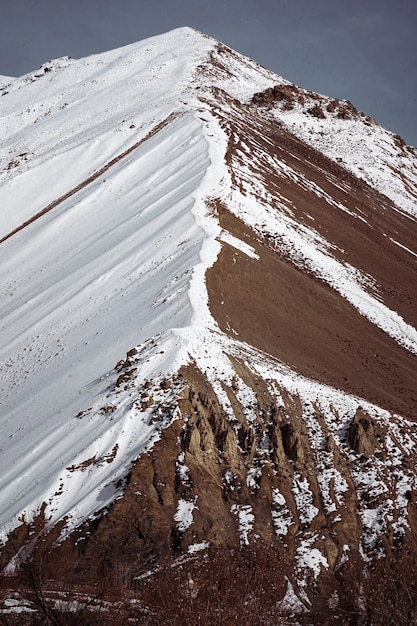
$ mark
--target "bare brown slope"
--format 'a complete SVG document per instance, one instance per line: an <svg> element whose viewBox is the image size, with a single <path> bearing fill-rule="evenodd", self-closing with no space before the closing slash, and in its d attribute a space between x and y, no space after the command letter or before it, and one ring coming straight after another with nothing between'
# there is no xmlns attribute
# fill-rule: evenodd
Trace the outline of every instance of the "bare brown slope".
<svg viewBox="0 0 417 626"><path fill-rule="evenodd" d="M391 309L398 312L409 324L417 327L417 222L393 205L391 201L316 150L299 140L261 112L261 117L252 111L235 104L232 108L231 122L224 119L223 126L230 137L227 159L236 184L242 189L250 189L255 179L259 180L270 194L272 205L290 214L296 221L314 230L328 242L336 259L359 269L364 276L369 276L374 283L379 298Z"/></svg>
<svg viewBox="0 0 417 626"><path fill-rule="evenodd" d="M417 414L417 358L367 320L339 294L304 270L295 267L279 248L279 244L269 232L267 224L260 225L257 233L252 232L218 201L217 206L221 226L255 247L261 259L256 261L226 246L206 276L212 312L225 332L232 328L239 334L239 338L273 355L303 375L358 395L381 406L414 419ZM270 205L316 232L327 241L335 258L356 268L369 279L369 289L391 309L398 312L410 325L417 327L417 258L406 249L416 252L417 223L395 206L385 197L335 163L288 132L265 111L253 105L244 106L217 90L215 110L229 139L226 161L234 184L246 195L253 195L254 182L261 183L270 195Z"/></svg>
<svg viewBox="0 0 417 626"><path fill-rule="evenodd" d="M417 399L416 386L417 358L399 346L382 331L363 318L349 303L323 283L296 268L263 243L255 246L260 259L256 261L228 246L224 246L217 261L206 275L212 313L225 333L232 327L240 339L271 354L302 374L362 397L374 403L413 419L417 414ZM223 226L237 236L242 237L242 231L248 232L240 222L223 209L220 213Z"/></svg>

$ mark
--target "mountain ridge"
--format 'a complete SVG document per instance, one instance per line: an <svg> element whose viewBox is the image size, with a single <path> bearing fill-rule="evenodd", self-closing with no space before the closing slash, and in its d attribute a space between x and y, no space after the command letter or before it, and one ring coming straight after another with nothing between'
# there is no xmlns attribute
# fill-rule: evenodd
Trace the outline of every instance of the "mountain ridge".
<svg viewBox="0 0 417 626"><path fill-rule="evenodd" d="M101 562L106 581L122 552L132 585L159 557L203 552L211 547L242 548L261 542L292 554L281 583L281 613L323 614L323 602L361 613L361 596L351 580L366 580L368 563L388 562L399 545L406 546L414 558L412 539L415 529L415 378L417 358L415 211L417 168L416 152L350 105L303 90L198 32L185 28L109 53L79 60L54 61L2 88L4 111L0 131L5 142L0 155L3 219L2 292L10 294L2 309L2 391L5 399L2 485L3 573L15 576L32 554L51 572L60 550L79 572L92 581ZM142 557L128 563L129 550Z"/></svg>

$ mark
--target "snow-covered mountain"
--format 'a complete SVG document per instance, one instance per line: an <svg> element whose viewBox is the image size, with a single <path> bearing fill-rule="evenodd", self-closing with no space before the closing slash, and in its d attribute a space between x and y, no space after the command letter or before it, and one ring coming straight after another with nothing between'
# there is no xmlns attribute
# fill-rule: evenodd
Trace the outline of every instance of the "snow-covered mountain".
<svg viewBox="0 0 417 626"><path fill-rule="evenodd" d="M184 28L117 50L79 60L67 57L46 63L31 74L15 79L0 78L0 212L1 321L0 336L1 424L0 518L3 574L12 575L35 554L50 566L64 552L74 571L82 556L87 579L102 558L104 570L123 562L135 582L163 557L205 554L211 547L270 545L291 554L276 602L276 614L322 614L326 607L340 613L367 611L363 586L370 564L391 562L395 549L411 550L415 535L417 367L417 151L349 104L301 89L193 29Z"/></svg>

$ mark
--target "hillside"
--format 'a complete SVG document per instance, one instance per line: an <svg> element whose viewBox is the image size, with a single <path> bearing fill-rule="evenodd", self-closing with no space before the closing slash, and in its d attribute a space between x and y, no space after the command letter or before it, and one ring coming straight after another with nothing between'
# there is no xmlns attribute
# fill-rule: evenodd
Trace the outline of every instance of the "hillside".
<svg viewBox="0 0 417 626"><path fill-rule="evenodd" d="M417 152L346 101L336 101L294 85L200 33L184 28L114 51L78 60L67 57L49 62L25 77L0 81L0 203L1 325L0 329L1 431L0 522L3 544L1 559L6 616L41 608L61 615L89 605L82 615L88 624L94 609L136 617L139 623L194 623L197 614L214 623L233 623L236 616L252 624L287 622L327 623L388 623L388 611L408 611L404 597L415 599L415 589L407 581L416 559L417 261ZM385 605L376 590L381 577L388 592Z"/></svg>

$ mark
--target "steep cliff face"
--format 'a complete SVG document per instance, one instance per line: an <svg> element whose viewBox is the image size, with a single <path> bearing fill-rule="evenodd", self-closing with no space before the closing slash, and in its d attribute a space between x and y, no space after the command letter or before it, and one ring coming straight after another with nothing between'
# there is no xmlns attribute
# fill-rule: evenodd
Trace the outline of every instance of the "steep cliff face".
<svg viewBox="0 0 417 626"><path fill-rule="evenodd" d="M237 615L255 625L290 620L300 623L388 623L390 611L412 616L416 589L395 568L411 572L416 559L416 472L417 346L416 153L347 102L337 102L301 89L196 32L184 29L105 57L56 65L62 85L80 72L98 103L97 80L116 101L90 117L90 91L73 93L78 116L65 118L57 100L50 118L63 120L62 143L81 155L82 141L71 134L70 123L83 119L89 134L91 162L47 192L41 204L9 216L1 247L9 270L8 289L16 295L7 312L10 327L5 330L5 370L11 381L7 394L6 427L23 412L37 424L48 425L48 450L26 420L14 429L10 453L19 460L7 475L9 493L21 485L21 496L5 499L1 561L5 590L10 581L36 596L29 609L57 607L54 594L71 586L79 606L95 606L122 620L126 614L155 623L195 623L196 614L218 623L232 623ZM3 169L5 197L20 182L22 199L31 193L30 170L24 157ZM32 240L49 244L31 269L17 271L13 253L27 264ZM60 248L70 268L62 282L55 240L71 226L75 232ZM33 493L22 469L37 466L40 478ZM53 126L49 126L53 165L66 157L58 150ZM31 437L38 443L23 463L18 449L28 450ZM34 80L9 88L22 97ZM377 581L384 580L388 602L381 602ZM96 142L105 127L107 135L102 156ZM114 78L127 88L122 106ZM51 410L44 396L48 387L57 403ZM55 390L73 375L76 380L59 394ZM48 326L39 319L39 309L48 311ZM135 111L139 86L145 102ZM177 79L165 64L181 68ZM37 138L30 124L26 143ZM48 159L39 159L38 172L47 167ZM25 314L23 339L17 338ZM25 394L33 390L33 408ZM52 373L57 383L45 386ZM110 604L99 604L102 593Z"/></svg>

